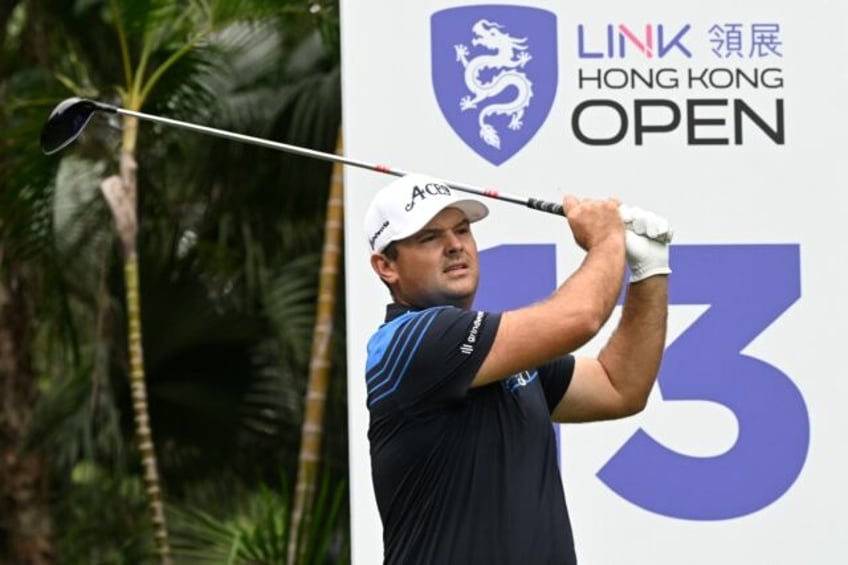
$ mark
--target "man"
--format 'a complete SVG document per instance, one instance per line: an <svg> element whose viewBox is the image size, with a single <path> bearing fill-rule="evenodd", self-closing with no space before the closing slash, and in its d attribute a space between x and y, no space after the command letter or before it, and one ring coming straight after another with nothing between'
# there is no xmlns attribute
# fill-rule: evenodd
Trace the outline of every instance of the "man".
<svg viewBox="0 0 848 565"><path fill-rule="evenodd" d="M484 203L460 196L439 180L412 174L390 184L376 195L365 218L372 268L392 293L385 322L369 341L366 371L373 483L384 530L384 562L390 564L569 564L577 561L558 467L553 422L581 422L623 417L639 412L644 406L659 369L666 333L668 256L667 242L671 232L663 219L637 208L625 208L614 200L580 200L569 195L562 201L574 240L587 253L578 269L545 301L503 314L471 310L478 283L478 252L470 225L489 214ZM631 278L620 321L596 360L569 354L593 338L611 315L622 287L626 263L630 266Z"/></svg>

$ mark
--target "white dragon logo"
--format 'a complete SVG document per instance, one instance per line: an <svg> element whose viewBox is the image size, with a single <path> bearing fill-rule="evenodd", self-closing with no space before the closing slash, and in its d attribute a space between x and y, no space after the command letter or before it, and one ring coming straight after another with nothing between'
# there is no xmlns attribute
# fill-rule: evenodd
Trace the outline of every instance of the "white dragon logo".
<svg viewBox="0 0 848 565"><path fill-rule="evenodd" d="M512 101L500 103L491 103L480 111L478 118L480 129L480 135L484 142L496 148L500 149L500 137L497 131L486 119L495 114L510 116L509 128L515 132L523 126L522 117L533 95L532 83L523 72L516 70L525 66L532 58L525 45L526 38L517 39L502 31L503 25L483 19L471 26L475 36L471 42L473 46L482 46L495 52L494 54L482 54L468 60L469 49L463 44L455 45L456 59L465 67L464 78L468 90L475 96L467 95L460 100L460 108L464 111L477 108L479 103L502 92L511 85L517 89L517 95ZM505 69L497 73L486 83L480 76L486 69Z"/></svg>

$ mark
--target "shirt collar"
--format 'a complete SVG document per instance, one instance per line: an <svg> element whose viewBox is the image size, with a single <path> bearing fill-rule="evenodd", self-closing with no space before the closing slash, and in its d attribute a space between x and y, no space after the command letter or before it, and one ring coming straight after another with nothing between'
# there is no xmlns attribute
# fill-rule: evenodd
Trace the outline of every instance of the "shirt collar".
<svg viewBox="0 0 848 565"><path fill-rule="evenodd" d="M420 310L421 309L413 306L395 303L387 304L386 311L385 322L388 322L403 315L407 313Z"/></svg>

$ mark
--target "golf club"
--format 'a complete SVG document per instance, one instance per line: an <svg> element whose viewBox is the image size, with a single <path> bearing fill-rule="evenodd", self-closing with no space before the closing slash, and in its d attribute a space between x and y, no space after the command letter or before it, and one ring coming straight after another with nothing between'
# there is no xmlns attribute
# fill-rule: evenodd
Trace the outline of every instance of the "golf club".
<svg viewBox="0 0 848 565"><path fill-rule="evenodd" d="M56 153L70 144L81 134L95 112L131 116L139 119L176 127L290 153L343 164L399 177L406 176L409 172L379 164L370 163L335 154L327 153L292 145L177 120L129 110L84 98L73 97L64 100L57 105L51 113L41 132L40 143L42 151L48 155ZM457 182L445 181L448 186L457 190L528 207L528 208L565 217L565 212L562 205L534 198L524 198L500 192L493 189L485 189ZM652 238L663 243L670 243L673 233L669 231Z"/></svg>
<svg viewBox="0 0 848 565"><path fill-rule="evenodd" d="M73 97L63 101L54 108L41 132L40 143L42 151L48 155L55 153L69 145L81 134L95 112L125 115L223 138L332 162L337 162L356 167L400 177L410 173L383 165L369 163L334 154L326 153L297 146L153 115L129 110L99 102L81 98ZM525 206L532 209L564 216L564 211L562 205L533 198L524 198L502 193L496 190L480 188L460 183L445 181L448 186L457 190Z"/></svg>

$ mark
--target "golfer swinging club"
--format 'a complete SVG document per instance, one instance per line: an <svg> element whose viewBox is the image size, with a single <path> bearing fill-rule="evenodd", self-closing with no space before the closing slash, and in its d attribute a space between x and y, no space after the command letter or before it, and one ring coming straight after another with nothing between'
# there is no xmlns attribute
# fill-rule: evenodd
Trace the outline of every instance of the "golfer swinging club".
<svg viewBox="0 0 848 565"><path fill-rule="evenodd" d="M408 174L377 192L364 219L371 265L392 295L384 323L369 340L366 373L372 477L383 528L385 564L574 564L577 556L558 467L553 422L583 422L624 417L643 410L659 369L666 335L670 228L665 220L641 209L622 206L615 200L581 200L569 195L562 201L574 240L586 253L582 263L547 300L519 309L500 313L471 310L479 279L478 249L470 225L488 215L488 208L476 199L459 196L441 180ZM622 286L627 263L631 276L620 321L596 359L570 354L595 336L611 315Z"/></svg>

